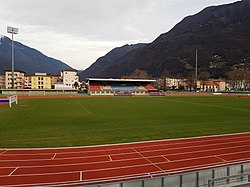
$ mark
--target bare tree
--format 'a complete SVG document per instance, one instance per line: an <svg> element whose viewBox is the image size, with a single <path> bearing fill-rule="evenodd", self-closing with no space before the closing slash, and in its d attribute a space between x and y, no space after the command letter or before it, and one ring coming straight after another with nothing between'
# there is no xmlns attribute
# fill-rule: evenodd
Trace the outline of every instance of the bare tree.
<svg viewBox="0 0 250 187"><path fill-rule="evenodd" d="M244 91L249 89L250 81L250 70L239 69L235 69L227 73L229 80L230 78L230 83L234 90L244 90Z"/></svg>

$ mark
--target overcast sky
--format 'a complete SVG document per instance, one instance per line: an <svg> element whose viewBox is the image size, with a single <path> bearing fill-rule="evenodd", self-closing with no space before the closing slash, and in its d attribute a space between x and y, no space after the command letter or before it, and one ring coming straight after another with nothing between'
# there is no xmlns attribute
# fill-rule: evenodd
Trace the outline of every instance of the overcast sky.
<svg viewBox="0 0 250 187"><path fill-rule="evenodd" d="M84 69L91 65L98 58L104 55L112 49L127 44L151 42L162 33L168 32L171 28L185 17L197 13L207 6L217 5L234 2L237 0L0 0L0 35L11 37L6 31L7 25L20 28L20 33L15 36L15 40L38 50L42 52L46 55L60 60L77 69Z"/></svg>

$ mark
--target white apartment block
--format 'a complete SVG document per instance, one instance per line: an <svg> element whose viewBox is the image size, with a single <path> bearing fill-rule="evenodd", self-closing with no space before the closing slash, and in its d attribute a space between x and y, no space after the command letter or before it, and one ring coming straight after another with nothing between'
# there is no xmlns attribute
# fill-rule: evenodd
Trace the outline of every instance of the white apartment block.
<svg viewBox="0 0 250 187"><path fill-rule="evenodd" d="M171 89L179 89L179 86L183 84L182 82L184 81L181 79L167 78L166 78L165 82L166 80L166 88Z"/></svg>
<svg viewBox="0 0 250 187"><path fill-rule="evenodd" d="M25 73L21 71L15 71L14 74L14 89L24 89L25 81ZM7 89L11 89L12 87L12 71L5 71L5 88Z"/></svg>
<svg viewBox="0 0 250 187"><path fill-rule="evenodd" d="M74 85L76 81L79 85L79 76L77 74L77 70L73 70L73 69L71 70L63 70L61 73L62 82L60 83L55 84L55 89L75 89Z"/></svg>

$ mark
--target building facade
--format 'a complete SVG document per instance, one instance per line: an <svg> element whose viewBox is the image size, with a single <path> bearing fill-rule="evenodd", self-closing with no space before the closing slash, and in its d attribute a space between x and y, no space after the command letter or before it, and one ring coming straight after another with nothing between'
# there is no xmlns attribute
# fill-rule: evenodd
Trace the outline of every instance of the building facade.
<svg viewBox="0 0 250 187"><path fill-rule="evenodd" d="M77 71L75 70L65 70L63 71L62 72L62 76L61 76L63 80L63 85L67 87L74 88L74 86L75 82L79 83L79 76L77 75Z"/></svg>
<svg viewBox="0 0 250 187"><path fill-rule="evenodd" d="M25 89L31 89L31 75L25 75L25 79L24 86Z"/></svg>
<svg viewBox="0 0 250 187"><path fill-rule="evenodd" d="M5 75L0 75L0 89L4 89L5 87Z"/></svg>
<svg viewBox="0 0 250 187"><path fill-rule="evenodd" d="M199 81L200 87L200 91L207 92L212 92L225 91L226 89L226 85L225 81L221 80L209 80L207 81Z"/></svg>
<svg viewBox="0 0 250 187"><path fill-rule="evenodd" d="M31 89L51 89L51 77L45 73L36 73L36 74L31 76Z"/></svg>
<svg viewBox="0 0 250 187"><path fill-rule="evenodd" d="M51 87L52 89L55 88L55 84L58 84L56 83L61 82L61 76L59 75L52 75L50 76L51 78Z"/></svg>
<svg viewBox="0 0 250 187"><path fill-rule="evenodd" d="M157 80L158 85L157 86L161 89L168 90L172 90L191 91L195 91L195 90L203 92L212 92L225 91L226 89L226 83L224 80L212 79L205 81L199 80L198 79L196 84L195 85L195 80L184 79L166 78L165 79L161 79Z"/></svg>
<svg viewBox="0 0 250 187"><path fill-rule="evenodd" d="M21 71L15 71L14 74L14 89L24 89L25 79L25 73ZM5 71L5 88L7 89L11 89L12 87L12 72L10 71Z"/></svg>
<svg viewBox="0 0 250 187"><path fill-rule="evenodd" d="M77 74L77 70L71 69L73 70L63 70L61 73L61 81L56 83L55 85L55 89L68 89L68 90L72 89L76 89L75 84L79 85L79 76Z"/></svg>
<svg viewBox="0 0 250 187"><path fill-rule="evenodd" d="M167 89L171 89L176 90L174 89L179 89L179 86L182 85L182 79L167 78L166 78L165 82L166 86Z"/></svg>

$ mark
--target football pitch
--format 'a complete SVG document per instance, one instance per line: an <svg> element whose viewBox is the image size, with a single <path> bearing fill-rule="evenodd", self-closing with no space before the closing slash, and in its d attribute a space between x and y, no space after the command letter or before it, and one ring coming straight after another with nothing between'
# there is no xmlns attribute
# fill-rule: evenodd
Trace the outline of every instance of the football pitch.
<svg viewBox="0 0 250 187"><path fill-rule="evenodd" d="M212 97L163 97L123 98L119 97L115 98L34 98L19 100L19 104L9 108L8 105L0 106L0 147L4 148L33 147L56 147L79 146L128 142L188 137L243 132L250 132L250 99L246 98L226 97L220 97L214 96Z"/></svg>

